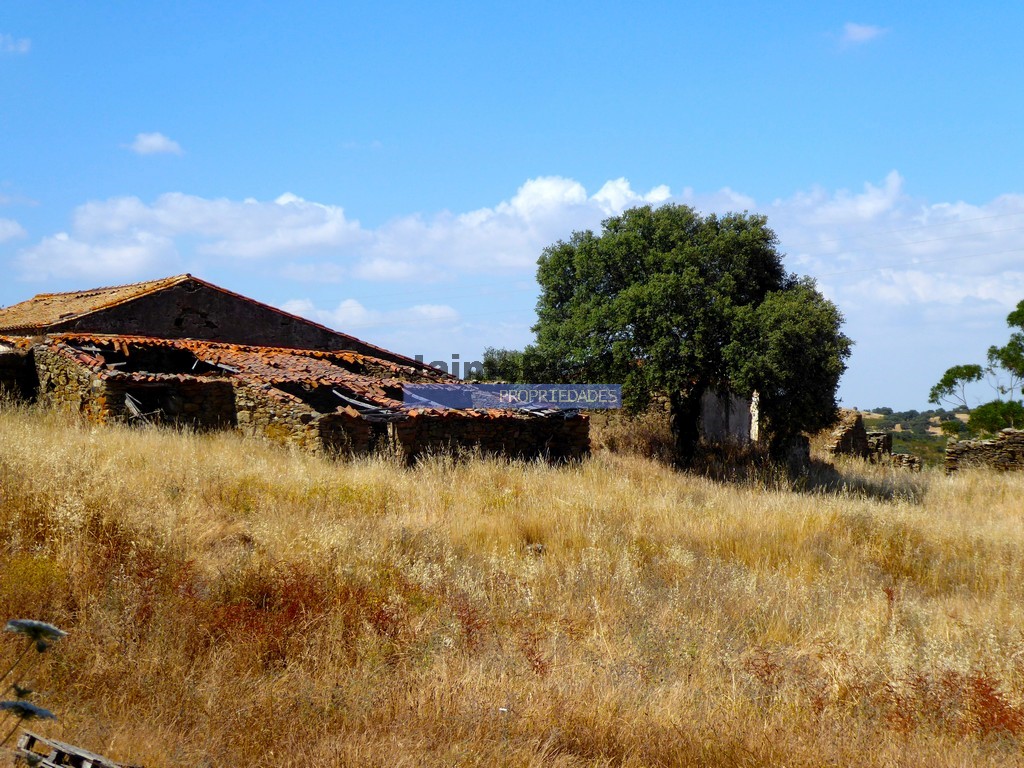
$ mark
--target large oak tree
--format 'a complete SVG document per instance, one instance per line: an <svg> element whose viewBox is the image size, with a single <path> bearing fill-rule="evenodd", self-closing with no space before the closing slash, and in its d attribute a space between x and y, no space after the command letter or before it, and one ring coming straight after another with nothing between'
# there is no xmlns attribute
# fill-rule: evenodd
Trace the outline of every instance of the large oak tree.
<svg viewBox="0 0 1024 768"><path fill-rule="evenodd" d="M634 208L604 221L600 234L584 230L543 250L537 272L540 291L535 345L524 352L531 376L570 382L623 383L626 403L639 409L656 393L669 393L680 462L688 463L697 443L697 416L701 395L710 387L748 396L759 391L770 442L776 449L800 431L821 429L835 418L837 388L852 342L841 332L842 316L816 289L812 281L785 273L776 237L763 216L746 214L702 215L684 204Z"/></svg>

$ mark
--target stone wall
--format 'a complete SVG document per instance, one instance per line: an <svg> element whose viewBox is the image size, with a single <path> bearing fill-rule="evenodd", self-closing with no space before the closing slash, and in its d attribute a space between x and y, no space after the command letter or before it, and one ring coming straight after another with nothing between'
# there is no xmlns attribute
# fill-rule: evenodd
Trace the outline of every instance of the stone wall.
<svg viewBox="0 0 1024 768"><path fill-rule="evenodd" d="M889 463L898 468L920 471L924 462L917 455L892 452L892 432L867 432L864 426L862 414L857 411L841 410L838 425L833 429L827 449L832 455L852 455L867 459L874 463Z"/></svg>
<svg viewBox="0 0 1024 768"><path fill-rule="evenodd" d="M39 383L39 401L49 407L80 413L96 423L119 422L142 422L186 425L199 429L231 428L235 423L235 392L230 382L225 380L204 381L188 377L164 376L133 377L116 373L103 378L68 357L39 346L35 351L35 368ZM139 417L132 412L126 401L130 395L143 415Z"/></svg>
<svg viewBox="0 0 1024 768"><path fill-rule="evenodd" d="M866 458L870 455L868 436L863 423L863 417L859 411L840 411L839 420L830 437L827 451L834 455L851 455Z"/></svg>
<svg viewBox="0 0 1024 768"><path fill-rule="evenodd" d="M339 412L323 415L317 421L319 449L331 455L351 456L364 455L384 448L390 438L388 425L380 422L374 423L362 418L353 408L346 408Z"/></svg>
<svg viewBox="0 0 1024 768"><path fill-rule="evenodd" d="M923 464L921 457L912 454L898 453L894 453L889 455L889 459L894 467L905 469L912 471L921 471Z"/></svg>
<svg viewBox="0 0 1024 768"><path fill-rule="evenodd" d="M718 445L728 443L746 446L758 442L760 434L759 398L756 392L751 400L727 392L709 389L703 393L697 418L700 440L706 444ZM599 431L610 436L609 444L619 443L614 434L627 432L639 424L643 424L646 431L655 426L671 443L671 398L665 393L656 393L652 397L648 407L638 414L633 414L624 409L586 411Z"/></svg>
<svg viewBox="0 0 1024 768"><path fill-rule="evenodd" d="M1002 471L1024 471L1024 430L1004 429L994 439L980 440L951 441L947 444L944 467L947 474L955 472L961 468L974 467L987 467Z"/></svg>
<svg viewBox="0 0 1024 768"><path fill-rule="evenodd" d="M172 424L186 426L199 430L232 428L236 422L235 390L227 380L201 380L193 378L160 378L153 381L141 381L115 376L104 380L98 394L102 402L107 419L116 421ZM143 416L134 415L126 402L132 396Z"/></svg>
<svg viewBox="0 0 1024 768"><path fill-rule="evenodd" d="M559 412L548 416L503 412L417 411L365 417L351 407L329 411L315 408L316 402L270 384L236 377L208 378L179 374L110 372L88 352L39 346L35 349L35 367L39 382L39 400L46 406L79 413L94 422L138 422L186 424L199 429L237 428L242 434L316 453L331 455L357 455L395 449L408 460L425 453L478 448L482 453L525 458L543 457L556 460L581 457L589 454L589 420L578 413Z"/></svg>
<svg viewBox="0 0 1024 768"><path fill-rule="evenodd" d="M520 458L544 457L554 459L578 458L589 454L589 421L584 415L559 413L546 417L517 414L495 415L454 411L423 413L414 411L409 416L388 421L367 419L350 407L326 414L319 413L300 398L267 385L240 384L236 389L237 427L243 434L317 453L332 455L363 455L377 451L397 450L407 461L426 453L478 449L484 453Z"/></svg>
<svg viewBox="0 0 1024 768"><path fill-rule="evenodd" d="M237 428L245 435L319 454L348 456L363 455L386 448L388 440L388 424L370 422L350 407L329 413L319 413L301 398L268 385L252 384L236 384Z"/></svg>
<svg viewBox="0 0 1024 768"><path fill-rule="evenodd" d="M754 402L727 391L720 391L709 389L704 392L701 400L700 423L700 434L703 439L715 443L730 442L745 445L758 440L758 412L756 396Z"/></svg>
<svg viewBox="0 0 1024 768"><path fill-rule="evenodd" d="M298 397L274 388L268 384L247 384L237 383L235 392L236 420L238 429L247 436L262 438L281 445L292 446L317 453L322 448L317 423L319 415Z"/></svg>
<svg viewBox="0 0 1024 768"><path fill-rule="evenodd" d="M76 360L66 352L37 347L36 367L40 382L39 399L46 406L80 413L93 422L135 422L184 424L198 429L237 428L244 434L311 451L364 452L369 449L368 429L361 418L343 414L322 416L301 399L268 384L251 383L232 378L204 378L181 375L151 374L97 373L89 369L89 360ZM135 415L126 400L130 397L142 417Z"/></svg>
<svg viewBox="0 0 1024 768"><path fill-rule="evenodd" d="M871 460L878 462L893 454L892 453L892 433L888 432L871 431L866 433L868 456Z"/></svg>
<svg viewBox="0 0 1024 768"><path fill-rule="evenodd" d="M454 449L478 449L484 453L527 459L541 457L557 460L581 458L589 454L589 421L587 416L576 413L558 413L545 417L514 414L491 415L469 414L452 411L442 414L416 415L390 424L390 435L396 446L407 459L426 453L450 451Z"/></svg>
<svg viewBox="0 0 1024 768"><path fill-rule="evenodd" d="M88 369L65 356L43 346L37 346L34 350L34 361L39 384L37 399L40 404L55 409L80 413L91 421L98 422L107 421L111 415L109 406L103 394L103 385Z"/></svg>

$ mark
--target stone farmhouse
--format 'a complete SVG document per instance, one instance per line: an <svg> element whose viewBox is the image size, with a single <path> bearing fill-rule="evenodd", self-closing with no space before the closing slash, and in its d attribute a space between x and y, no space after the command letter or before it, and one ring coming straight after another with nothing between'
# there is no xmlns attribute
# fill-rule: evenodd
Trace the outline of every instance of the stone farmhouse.
<svg viewBox="0 0 1024 768"><path fill-rule="evenodd" d="M512 457L564 459L584 456L589 450L588 417L575 412L444 408L430 402L405 404L402 383L454 383L457 379L425 364L221 288L187 274L154 281L77 292L44 294L0 310L0 387L10 395L77 412L95 423L122 422L176 424L198 429L229 429L318 453L352 455L392 449L409 460L426 452L464 448Z"/></svg>

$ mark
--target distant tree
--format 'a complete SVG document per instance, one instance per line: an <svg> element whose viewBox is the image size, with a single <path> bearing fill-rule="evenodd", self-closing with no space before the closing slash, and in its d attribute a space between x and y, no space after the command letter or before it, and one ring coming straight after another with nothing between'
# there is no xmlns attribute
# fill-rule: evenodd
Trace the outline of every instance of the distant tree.
<svg viewBox="0 0 1024 768"><path fill-rule="evenodd" d="M984 370L981 365L973 364L954 366L948 369L938 383L932 387L929 393L929 402L936 404L944 403L967 407L967 388L969 384L982 380L984 376Z"/></svg>
<svg viewBox="0 0 1024 768"><path fill-rule="evenodd" d="M994 374L1003 373L1004 377L998 384L997 388L1000 394L1008 396L1011 401L1015 399L1015 394L1024 382L1024 322L1018 322L1017 326L1022 326L1021 331L1013 332L1007 344L1001 347L991 346L987 352L988 372ZM1018 310L1007 316L1012 328L1014 318L1018 316L1019 311L1022 316L1019 320L1024 321L1024 300L1018 306Z"/></svg>
<svg viewBox="0 0 1024 768"><path fill-rule="evenodd" d="M482 379L488 381L502 381L515 383L534 382L544 382L551 378L549 372L536 347L530 345L523 350L516 350L489 347L485 349L483 363Z"/></svg>
<svg viewBox="0 0 1024 768"><path fill-rule="evenodd" d="M704 391L725 386L744 396L758 390L773 446L781 446L797 431L821 429L834 419L836 388L852 343L841 331L842 315L809 281L785 273L775 235L762 215L736 214L702 216L688 206L668 205L655 209L648 206L628 210L603 222L601 233L579 232L545 249L538 262L539 297L536 345L526 350L546 377L556 381L599 381L622 384L626 405L639 409L657 392L669 393L679 463L688 464L697 442L697 410Z"/></svg>
<svg viewBox="0 0 1024 768"><path fill-rule="evenodd" d="M518 383L522 381L523 363L523 352L519 350L514 350L502 348L487 347L484 352L483 359L483 379L490 381L501 381Z"/></svg>
<svg viewBox="0 0 1024 768"><path fill-rule="evenodd" d="M940 380L929 392L929 401L936 404L943 402L957 406L957 410L969 408L967 393L969 385L979 382L987 377L997 393L997 398L971 410L967 428L972 432L994 432L1006 427L1024 427L1024 404L1014 398L1024 383L1024 299L1007 317L1008 325L1014 330L1005 346L990 346L987 353L987 365L970 364L954 366L948 369Z"/></svg>
<svg viewBox="0 0 1024 768"><path fill-rule="evenodd" d="M1024 332L1024 300L1022 300L1012 312L1008 315L1007 320L1008 325L1012 328L1016 328Z"/></svg>
<svg viewBox="0 0 1024 768"><path fill-rule="evenodd" d="M995 400L977 407L972 411L967 425L970 431L976 433L994 433L1008 427L1017 428L1024 426L1024 405L1016 401Z"/></svg>
<svg viewBox="0 0 1024 768"><path fill-rule="evenodd" d="M957 437L961 435L967 430L967 426L963 422L958 419L952 419L940 423L940 428L942 433L950 437Z"/></svg>

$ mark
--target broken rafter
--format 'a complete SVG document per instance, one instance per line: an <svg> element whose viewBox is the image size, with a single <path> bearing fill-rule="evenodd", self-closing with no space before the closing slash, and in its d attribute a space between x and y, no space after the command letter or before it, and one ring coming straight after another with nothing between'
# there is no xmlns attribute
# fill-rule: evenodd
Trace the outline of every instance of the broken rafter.
<svg viewBox="0 0 1024 768"><path fill-rule="evenodd" d="M125 407L129 412L132 419L136 419L150 425L149 417L162 415L162 411L159 409L149 412L143 412L141 406L141 402L129 393L125 392Z"/></svg>
<svg viewBox="0 0 1024 768"><path fill-rule="evenodd" d="M405 418L405 414L395 409L373 405L347 396L332 388L331 391L334 395L346 402L355 407L362 417L372 421L388 421Z"/></svg>
<svg viewBox="0 0 1024 768"><path fill-rule="evenodd" d="M403 388L403 397L411 398L428 407L442 409L447 409L449 407L408 391Z"/></svg>
<svg viewBox="0 0 1024 768"><path fill-rule="evenodd" d="M125 406L133 418L140 419L143 421L147 421L145 414L143 414L141 407L141 401L138 400L129 393L125 393L124 397Z"/></svg>

